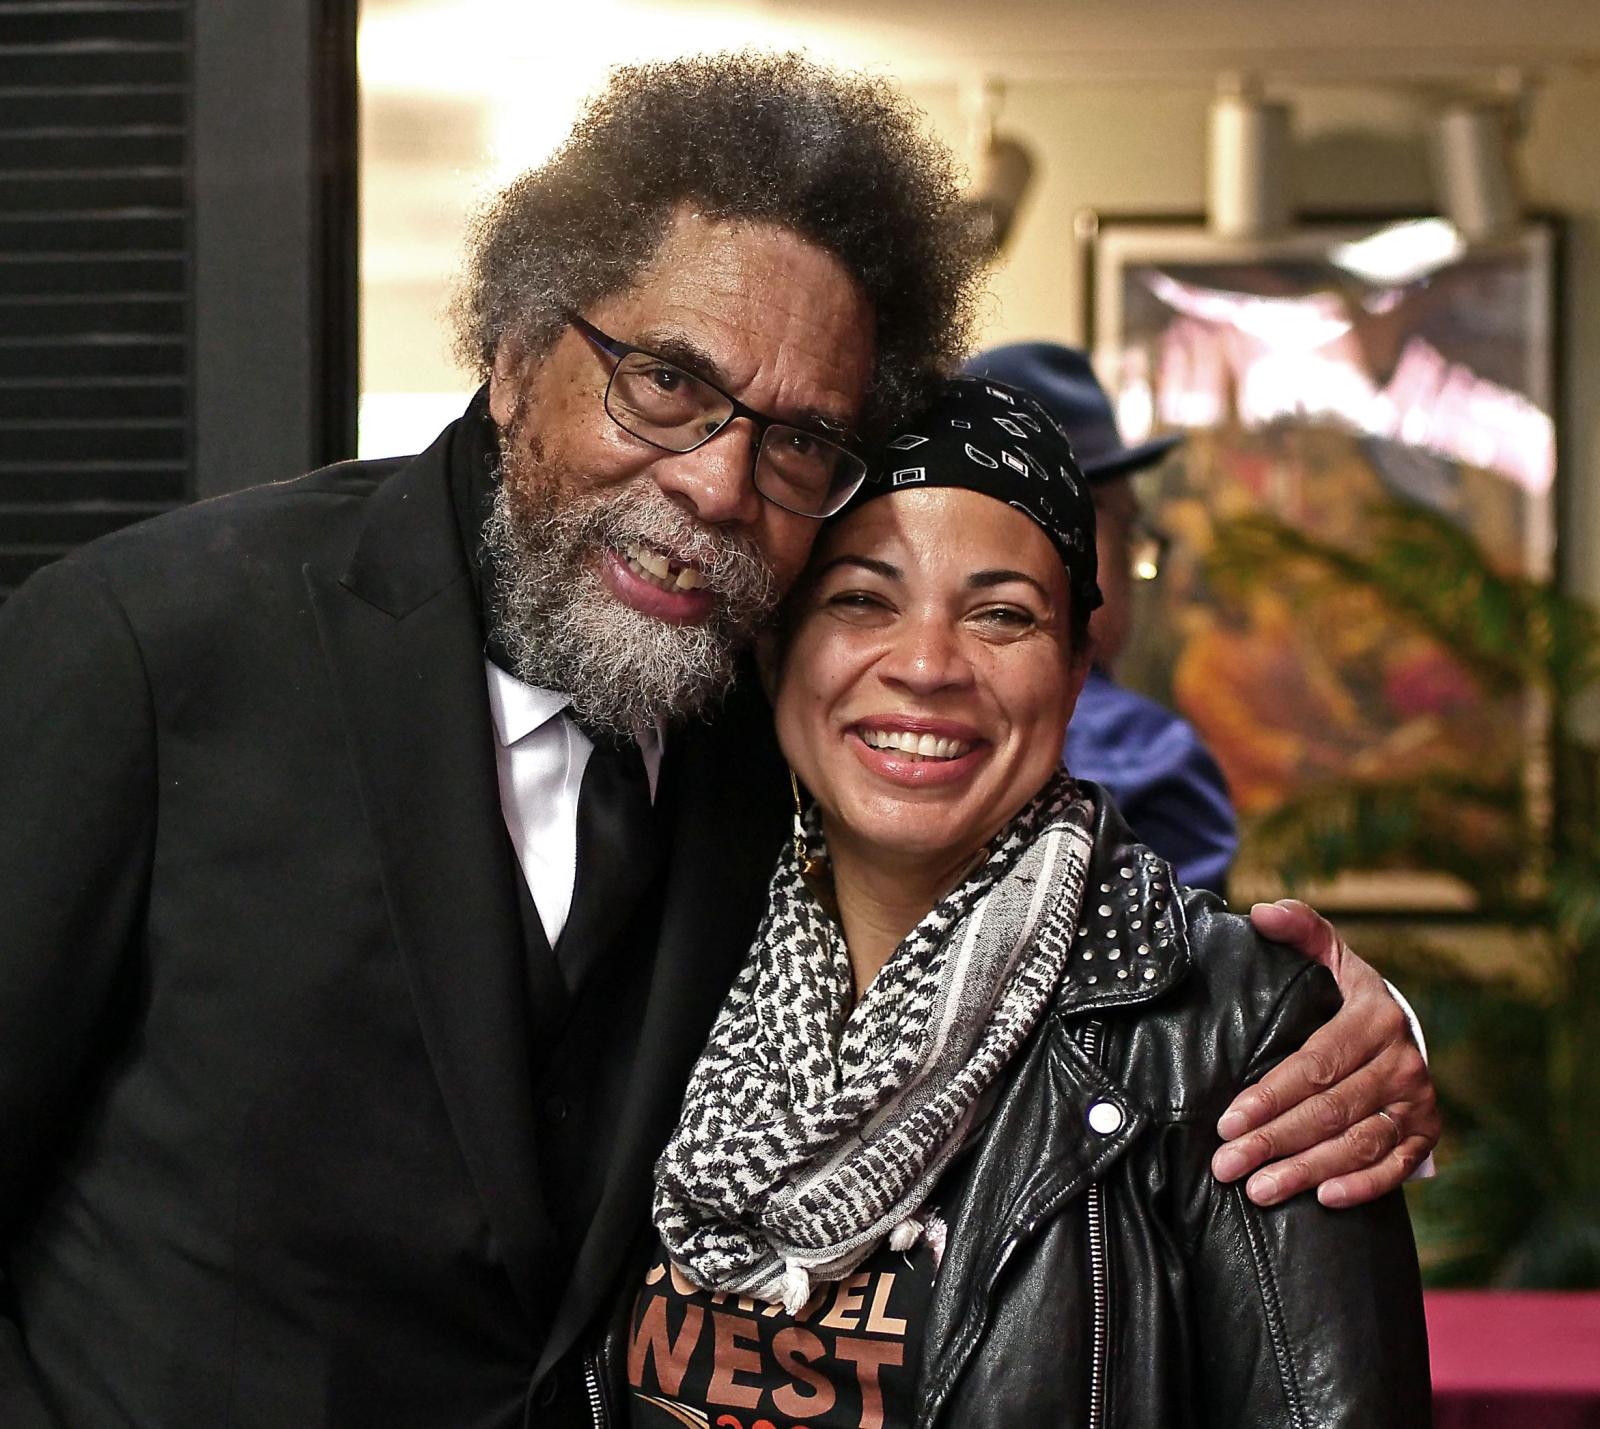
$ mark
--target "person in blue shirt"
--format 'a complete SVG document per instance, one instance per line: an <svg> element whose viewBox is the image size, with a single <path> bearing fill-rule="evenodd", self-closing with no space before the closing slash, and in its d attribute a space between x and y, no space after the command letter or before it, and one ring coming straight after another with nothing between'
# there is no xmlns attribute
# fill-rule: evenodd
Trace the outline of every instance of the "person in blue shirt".
<svg viewBox="0 0 1600 1429"><path fill-rule="evenodd" d="M1131 632L1133 579L1155 577L1161 542L1144 522L1131 476L1161 461L1182 438L1172 434L1131 447L1124 444L1116 427L1111 403L1083 351L1053 343L1031 342L996 347L970 359L965 370L1027 390L1041 402L1066 431L1094 498L1102 605L1090 619L1094 661L1066 735L1065 760L1070 772L1106 786L1136 836L1173 865L1182 883L1222 892L1239 843L1234 809L1223 773L1191 724L1163 706L1117 683L1112 672Z"/></svg>

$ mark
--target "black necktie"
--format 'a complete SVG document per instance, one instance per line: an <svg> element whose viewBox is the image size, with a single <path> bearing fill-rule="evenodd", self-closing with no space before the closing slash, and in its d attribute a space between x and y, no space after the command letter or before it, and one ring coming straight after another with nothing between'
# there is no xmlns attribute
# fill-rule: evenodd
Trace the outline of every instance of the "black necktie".
<svg viewBox="0 0 1600 1429"><path fill-rule="evenodd" d="M638 745L632 740L597 736L583 776L578 805L575 888L567 921L553 951L569 988L575 991L605 961L638 902L653 880L660 851L647 775Z"/></svg>

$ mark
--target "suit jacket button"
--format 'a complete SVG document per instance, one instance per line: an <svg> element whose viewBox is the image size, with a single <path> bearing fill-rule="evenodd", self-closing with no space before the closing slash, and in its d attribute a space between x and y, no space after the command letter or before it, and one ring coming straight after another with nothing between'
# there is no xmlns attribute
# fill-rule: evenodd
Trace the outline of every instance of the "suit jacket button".
<svg viewBox="0 0 1600 1429"><path fill-rule="evenodd" d="M552 1095L544 1102L544 1113L547 1119L553 1122L560 1122L566 1119L570 1110L568 1102L559 1095Z"/></svg>

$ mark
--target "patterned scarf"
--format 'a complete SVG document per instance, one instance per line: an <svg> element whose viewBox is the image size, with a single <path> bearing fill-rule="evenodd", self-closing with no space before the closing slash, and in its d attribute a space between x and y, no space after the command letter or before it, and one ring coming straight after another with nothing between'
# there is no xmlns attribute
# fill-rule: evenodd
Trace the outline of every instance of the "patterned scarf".
<svg viewBox="0 0 1600 1429"><path fill-rule="evenodd" d="M773 877L765 920L690 1080L677 1128L657 1164L654 1221L666 1247L686 1275L705 1288L758 1297L797 1312L810 1297L813 1282L842 1279L889 1237L895 1248L907 1249L921 1229L913 1217L973 1126L981 1100L1032 1029L1059 982L1077 926L1091 844L1092 808L1063 770L992 841L987 857L910 932L852 1009L852 973L841 931L805 885L792 843Z"/></svg>

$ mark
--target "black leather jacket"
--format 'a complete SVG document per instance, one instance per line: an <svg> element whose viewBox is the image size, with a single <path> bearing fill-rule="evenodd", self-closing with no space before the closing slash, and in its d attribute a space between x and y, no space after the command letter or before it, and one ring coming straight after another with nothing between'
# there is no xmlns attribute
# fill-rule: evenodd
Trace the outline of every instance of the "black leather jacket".
<svg viewBox="0 0 1600 1429"><path fill-rule="evenodd" d="M1051 1011L1016 1059L977 1145L941 1187L949 1238L924 1334L915 1425L969 1428L1058 1425L1088 1429L1415 1428L1431 1423L1426 1341L1417 1263L1405 1207L1398 1193L1359 1210L1325 1211L1310 1194L1265 1211L1209 1175L1217 1119L1235 1093L1301 1045L1340 1003L1331 976L1293 952L1262 941L1209 892L1176 893L1167 866L1138 844L1098 789L1099 816L1080 939ZM616 1372L626 1362L625 1325L616 1327L601 1359L601 1406L626 1403Z"/></svg>

